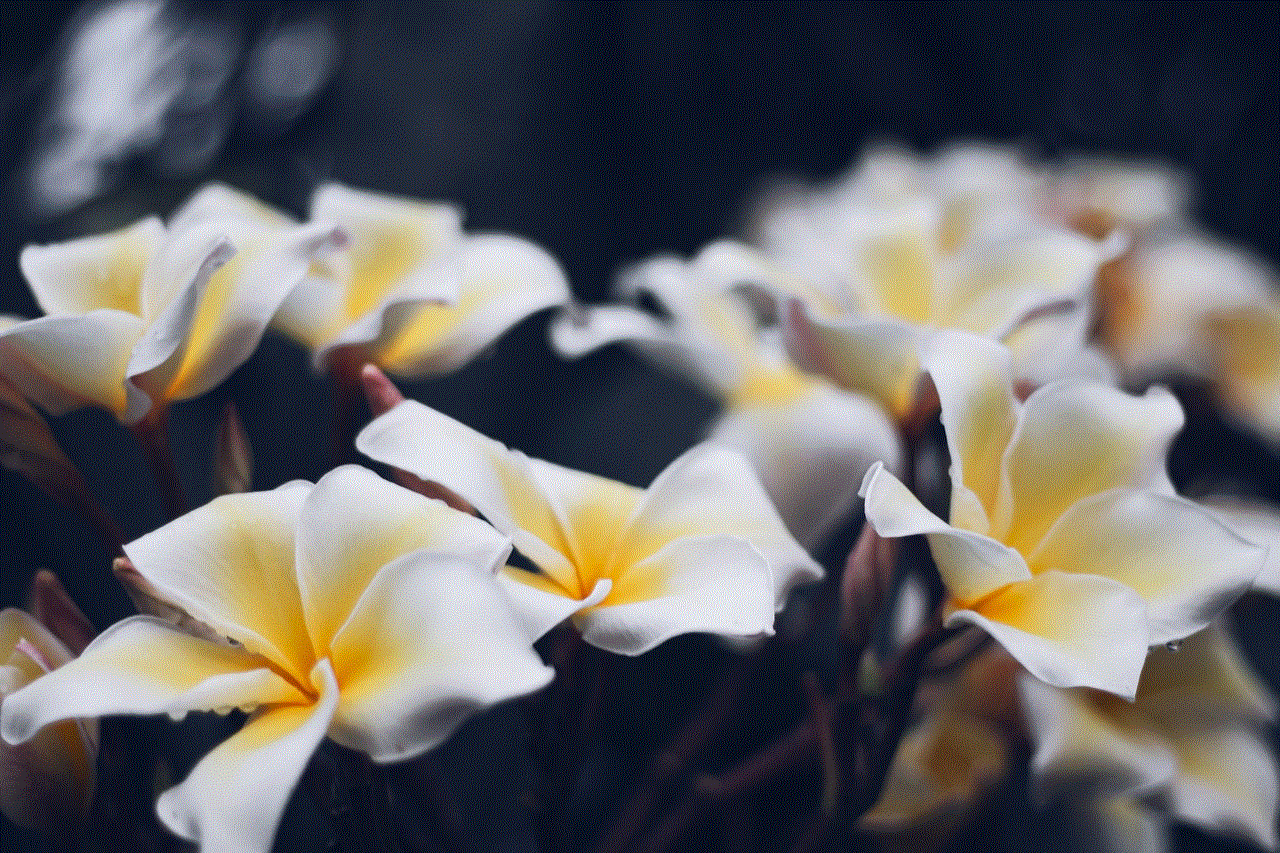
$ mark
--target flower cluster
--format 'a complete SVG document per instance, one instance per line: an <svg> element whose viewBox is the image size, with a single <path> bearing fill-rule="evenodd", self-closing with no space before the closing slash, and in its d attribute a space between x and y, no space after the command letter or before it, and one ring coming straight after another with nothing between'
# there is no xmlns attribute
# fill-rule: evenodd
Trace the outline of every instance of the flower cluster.
<svg viewBox="0 0 1280 853"><path fill-rule="evenodd" d="M578 305L553 257L518 236L464 233L456 208L326 185L315 191L305 224L227 186L206 186L169 218L23 251L20 264L45 317L0 323L0 441L6 466L85 514L116 553L114 568L139 610L96 636L51 574L38 575L31 609L0 612L3 813L23 827L73 834L92 814L100 716L217 712L243 721L155 805L162 825L208 852L271 850L289 801L317 750L363 768L421 760L472 715L518 699L536 729L530 760L541 764L533 815L545 853L565 847L575 749L537 739L586 740L604 682L580 683L605 652L634 658L689 632L727 637L724 696L710 696L600 842L602 850L664 849L689 834L707 804L747 794L797 764L821 757L823 789L803 849L847 849L855 834L895 834L903 844L940 844L1024 754L1042 801L1071 801L1101 839L1140 827L1141 850L1162 850L1164 816L1276 849L1277 769L1263 732L1274 704L1232 645L1226 613L1249 589L1277 590L1278 514L1255 501L1191 500L1176 493L1165 460L1187 416L1173 392L1147 384L1172 373L1204 382L1233 418L1274 439L1280 414L1280 300L1266 268L1179 225L1182 185L1161 171L1093 161L1041 167L1008 150L964 146L930 159L879 149L832 187L779 191L758 206L750 242L717 241L689 260L659 256L622 272L616 305ZM570 359L619 341L692 381L721 405L708 439L675 458L646 489L527 455L401 393L384 373L414 380L457 370L520 320L549 307L551 346ZM388 467L393 482L355 464L255 493L250 446L233 410L222 420L214 463L221 494L188 512L165 438L170 405L209 392L249 357L268 328L299 342L338 389L339 454L357 451ZM155 463L173 518L129 543L41 417L98 406L135 431ZM809 706L794 728L720 777L698 776L685 801L660 821L652 813L734 711L732 700L770 664L797 666ZM375 417L356 435L350 396L362 384ZM857 537L847 560L825 560L824 545ZM386 776L391 805L421 794ZM330 809L331 836L374 829L344 826Z"/></svg>

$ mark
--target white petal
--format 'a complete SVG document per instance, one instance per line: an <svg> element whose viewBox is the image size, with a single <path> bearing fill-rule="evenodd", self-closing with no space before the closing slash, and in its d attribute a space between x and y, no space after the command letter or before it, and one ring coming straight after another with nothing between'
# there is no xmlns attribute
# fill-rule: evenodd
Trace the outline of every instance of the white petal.
<svg viewBox="0 0 1280 853"><path fill-rule="evenodd" d="M314 648L323 650L350 616L374 577L387 565L408 554L425 549L450 556L492 572L504 562L510 551L510 541L480 520L380 478L368 470L349 464L326 474L307 495L298 520L296 573L306 621Z"/></svg>
<svg viewBox="0 0 1280 853"><path fill-rule="evenodd" d="M1149 644L1145 603L1132 589L1108 578L1048 571L1029 580L1005 585L968 609L956 610L948 616L947 625L957 621L974 623L987 632L1036 678L1056 687L1091 687L1129 698L1134 697Z"/></svg>
<svg viewBox="0 0 1280 853"><path fill-rule="evenodd" d="M248 194L219 183L211 183L201 186L170 218L170 228L176 231L184 230L200 222L212 219L246 219L266 227L290 228L298 225L294 219Z"/></svg>
<svg viewBox="0 0 1280 853"><path fill-rule="evenodd" d="M1171 439L1183 424L1183 413L1176 399L1162 388L1154 388L1137 398L1110 387L1088 382L1059 382L1036 391L1026 400L1018 426L1003 462L1006 479L1002 486L994 527L1000 538L1024 553L1032 553L1058 517L1079 500L1117 487L1144 488L1173 494L1164 466Z"/></svg>
<svg viewBox="0 0 1280 853"><path fill-rule="evenodd" d="M605 599L613 587L610 579L597 579L588 597L581 599L576 597L576 590L566 590L547 576L506 565L497 575L498 584L506 594L519 621L525 630L530 642L536 641L551 629L582 609L596 605Z"/></svg>
<svg viewBox="0 0 1280 853"><path fill-rule="evenodd" d="M723 396L742 379L742 365L739 360L724 352L710 341L682 333L669 323L660 322L639 309L622 306L603 306L563 312L557 316L550 329L552 344L563 357L577 357L595 349L617 341L625 341L663 369L677 376L692 380L712 396Z"/></svg>
<svg viewBox="0 0 1280 853"><path fill-rule="evenodd" d="M722 535L676 540L643 562L630 567L624 585L617 584L602 604L578 612L573 618L587 643L619 654L638 655L681 633L706 632L746 638L768 633L772 630L775 594L771 568L759 552L741 540Z"/></svg>
<svg viewBox="0 0 1280 853"><path fill-rule="evenodd" d="M405 401L370 423L356 438L356 447L367 456L450 488L474 506L500 531L513 538L516 547L542 569L567 585L575 584L576 572L569 560L574 548L568 537L564 509L554 494L548 494L531 469L532 460L442 414L414 401Z"/></svg>
<svg viewBox="0 0 1280 853"><path fill-rule="evenodd" d="M113 310L96 310L83 315L46 317L16 324L0 333L0 372L27 397L55 416L88 405L104 407L125 422L132 422L144 415L151 405L150 397L125 378L133 348L144 332L144 322L135 315Z"/></svg>
<svg viewBox="0 0 1280 853"><path fill-rule="evenodd" d="M924 534L928 539L934 560L949 592L958 602L973 602L1006 585L1031 578L1031 574L1021 554L986 536L950 526L931 512L894 476L878 463L869 470L861 488L866 516L879 535L888 538Z"/></svg>
<svg viewBox="0 0 1280 853"><path fill-rule="evenodd" d="M657 476L634 511L619 542L618 564L631 567L655 554L669 542L686 537L726 536L741 539L755 548L766 560L777 585L775 592L779 607L785 604L787 593L797 584L821 579L822 570L797 542L786 527L747 460L740 453L705 442L684 453ZM629 580L616 577L612 597L624 592Z"/></svg>
<svg viewBox="0 0 1280 853"><path fill-rule="evenodd" d="M350 619L334 639L329 652L343 691L331 732L336 741L368 753L375 761L390 762L411 758L442 742L464 719L492 704L537 690L554 676L531 649L530 639L495 580L491 566L476 565L446 554L424 552L406 556L386 566L375 578Z"/></svg>
<svg viewBox="0 0 1280 853"><path fill-rule="evenodd" d="M1176 816L1202 828L1243 838L1268 850L1276 850L1280 841L1277 837L1277 804L1280 792L1275 756L1265 740L1248 726L1203 729L1191 738L1180 739L1177 743L1180 761L1180 774L1171 785L1166 795L1170 809Z"/></svg>
<svg viewBox="0 0 1280 853"><path fill-rule="evenodd" d="M162 593L165 599L213 628L220 635L234 638L248 649L271 659L300 682L305 682L315 657L305 625L295 572L295 529L303 503L312 487L310 483L292 482L271 491L222 496L125 546L126 554L141 574Z"/></svg>
<svg viewBox="0 0 1280 853"><path fill-rule="evenodd" d="M1243 538L1267 549L1269 555L1255 583L1256 589L1280 596L1280 509L1270 504L1263 504L1226 496L1206 499L1202 503Z"/></svg>
<svg viewBox="0 0 1280 853"><path fill-rule="evenodd" d="M1265 550L1245 542L1203 508L1176 496L1119 489L1084 499L1067 510L1053 526L1029 561L1036 572L1055 570L1111 577L1135 590L1148 604L1151 643L1160 644L1185 637L1206 626L1251 586L1265 558Z"/></svg>
<svg viewBox="0 0 1280 853"><path fill-rule="evenodd" d="M905 415L912 402L919 370L916 346L922 332L917 328L894 320L861 320L839 321L813 316L806 304L798 300L791 300L786 304L783 316L783 328L787 350L798 366L825 376L842 388L871 397L897 418Z"/></svg>
<svg viewBox="0 0 1280 853"><path fill-rule="evenodd" d="M879 406L867 399L815 382L808 391L789 403L733 406L724 412L711 428L708 440L741 451L748 459L789 529L802 544L813 547L851 512L857 497L857 490L868 467L881 460L891 469L899 468L901 453L897 431Z"/></svg>
<svg viewBox="0 0 1280 853"><path fill-rule="evenodd" d="M1035 750L1032 763L1037 793L1042 801L1083 797L1102 798L1148 791L1172 779L1178 770L1177 758L1155 733L1141 727L1123 725L1129 715L1120 706L1125 700L1109 697L1102 699L1088 691L1053 687L1024 674L1018 683L1023 712Z"/></svg>
<svg viewBox="0 0 1280 853"><path fill-rule="evenodd" d="M566 302L570 294L562 269L548 253L526 240L497 234L468 237L461 248L461 284L454 304L427 304L419 306L394 327L385 329L375 349L378 363L390 372L411 377L450 372L460 368L511 327L534 312Z"/></svg>
<svg viewBox="0 0 1280 853"><path fill-rule="evenodd" d="M170 831L197 844L204 853L269 853L283 811L312 754L326 733L338 699L338 687L328 660L317 663L310 679L319 697L311 703L270 707L251 716L242 729L202 759L183 783L163 793L156 804L157 815Z"/></svg>
<svg viewBox="0 0 1280 853"><path fill-rule="evenodd" d="M921 349L922 368L930 374L938 393L951 461L951 524L987 534L1000 489L1002 460L1015 428L1019 409L1012 386L1010 355L1004 347L992 340L957 332L942 332L931 337Z"/></svg>
<svg viewBox="0 0 1280 853"><path fill-rule="evenodd" d="M244 650L196 638L152 617L138 616L124 620L103 632L78 658L54 670L6 698L1 709L4 739L12 744L28 739L44 725L63 719L124 714L148 714L163 713L180 716L191 710L227 710L302 699L300 691L270 668L265 660Z"/></svg>
<svg viewBox="0 0 1280 853"><path fill-rule="evenodd" d="M49 315L86 313L99 309L109 309L141 316L141 292L144 270L164 240L166 229L157 217L149 217L119 231L50 245L26 247L20 255L20 266L42 310Z"/></svg>
<svg viewBox="0 0 1280 853"><path fill-rule="evenodd" d="M126 372L130 379L141 386L168 390L182 364L182 354L194 329L198 310L212 276L235 254L235 250L220 229L192 230L172 236L148 268L143 284L143 316L149 325L135 346Z"/></svg>

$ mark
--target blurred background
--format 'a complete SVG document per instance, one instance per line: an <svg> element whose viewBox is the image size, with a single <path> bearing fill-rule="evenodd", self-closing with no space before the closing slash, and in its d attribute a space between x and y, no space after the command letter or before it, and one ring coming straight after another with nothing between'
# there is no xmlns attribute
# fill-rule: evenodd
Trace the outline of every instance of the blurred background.
<svg viewBox="0 0 1280 853"><path fill-rule="evenodd" d="M752 196L780 177L831 178L845 170L868 144L893 140L925 153L961 139L1016 143L1034 155L1103 153L1163 162L1186 173L1197 188L1195 213L1205 228L1276 263L1280 258L1280 4L818 3L211 3L124 0L112 3L6 3L0 37L0 314L37 316L16 262L21 246L102 231L172 209L204 181L221 180L302 216L313 188L324 181L461 205L469 230L514 232L544 245L561 261L579 300L604 301L618 267L660 253L691 254L713 238L738 233ZM455 375L407 386L409 393L530 454L643 485L698 438L715 404L616 347L564 364L545 346L545 317L539 315L502 338L488 355ZM172 429L187 490L196 504L208 498L213 426L227 398L239 404L256 456L255 488L321 475L328 467L328 392L300 349L269 335L256 355L216 392L175 407ZM107 558L84 524L15 475L0 470L0 606L19 605L33 570L52 567L99 628L129 612L127 600L107 578ZM53 429L133 537L162 523L160 503L134 442L105 413L81 412L56 420ZM1204 412L1196 412L1173 457L1176 482L1248 480L1253 492L1280 500L1280 460L1273 451ZM656 731L670 725L661 697L699 689L700 680L669 656L647 665L655 697L637 706ZM1275 646L1278 609L1265 601L1247 640L1256 652ZM1271 685L1280 683L1275 655L1253 655ZM995 849L1020 849L1004 832L982 842ZM502 752L492 739L471 737L488 758ZM1198 850L1209 841L1185 832L1178 844ZM632 773L624 755L608 773Z"/></svg>

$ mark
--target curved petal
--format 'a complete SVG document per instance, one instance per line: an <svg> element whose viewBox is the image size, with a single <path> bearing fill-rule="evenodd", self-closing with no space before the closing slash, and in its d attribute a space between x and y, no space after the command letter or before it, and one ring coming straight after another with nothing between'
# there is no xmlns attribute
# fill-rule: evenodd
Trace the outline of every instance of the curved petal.
<svg viewBox="0 0 1280 853"><path fill-rule="evenodd" d="M567 281L559 265L546 251L527 241L511 236L493 234L468 237L461 248L461 284L454 304L423 304L393 330L386 330L375 348L378 364L394 374L412 377L451 372L461 367L516 323L537 311L564 303L570 295Z"/></svg>
<svg viewBox="0 0 1280 853"><path fill-rule="evenodd" d="M380 478L367 469L348 464L325 475L308 494L301 507L297 530L297 579L303 611L314 649L323 650L350 616L372 580L387 565L408 554L428 549L494 572L510 553L510 541L481 520Z"/></svg>
<svg viewBox="0 0 1280 853"><path fill-rule="evenodd" d="M577 589L566 590L548 576L505 565L497 574L498 584L506 594L517 617L527 634L530 642L534 642L576 612L599 603L605 599L612 588L611 579L598 579L585 599L576 598Z"/></svg>
<svg viewBox="0 0 1280 853"><path fill-rule="evenodd" d="M144 714L167 713L176 717L193 710L229 710L286 701L299 701L304 697L298 689L270 668L267 661L244 650L196 638L152 617L138 616L124 620L103 632L80 657L50 672L7 697L0 708L4 740L13 744L28 739L46 724L75 717L95 717L116 714Z"/></svg>
<svg viewBox="0 0 1280 853"><path fill-rule="evenodd" d="M143 285L143 316L149 325L135 346L127 370L128 378L141 387L154 388L163 393L170 389L174 376L181 367L184 352L197 320L197 312L212 277L237 252L220 228L212 227L172 235L147 270Z"/></svg>
<svg viewBox="0 0 1280 853"><path fill-rule="evenodd" d="M307 764L330 724L338 700L338 687L330 663L324 660L315 665L310 681L318 697L310 703L267 707L254 714L237 733L220 745L197 764L185 781L161 795L156 806L158 818L174 833L199 845L202 851L235 851L239 853L267 853L272 847L275 833L288 801Z"/></svg>
<svg viewBox="0 0 1280 853"><path fill-rule="evenodd" d="M16 324L0 332L0 371L23 395L56 416L86 405L101 406L126 423L137 420L150 408L151 399L125 378L133 349L145 330L144 322L136 315L115 310L96 310L83 315L45 317Z"/></svg>
<svg viewBox="0 0 1280 853"><path fill-rule="evenodd" d="M746 456L786 525L799 542L812 548L853 510L859 484L870 466L879 460L894 471L902 464L898 433L881 408L868 399L815 382L801 396L788 403L733 406L724 412L709 431L709 441L736 449Z"/></svg>
<svg viewBox="0 0 1280 853"><path fill-rule="evenodd" d="M542 569L568 587L576 583L576 571L569 559L572 552L564 511L554 496L546 493L530 468L531 460L453 419L414 401L404 401L373 421L356 437L357 450L376 460L448 487L473 505L500 531L512 537L517 547Z"/></svg>
<svg viewBox="0 0 1280 853"><path fill-rule="evenodd" d="M214 182L203 185L171 216L169 222L171 229L180 231L208 219L246 219L260 226L284 228L296 227L298 223L290 216L266 204L255 197L226 185Z"/></svg>
<svg viewBox="0 0 1280 853"><path fill-rule="evenodd" d="M561 312L551 324L550 333L553 346L563 357L576 357L613 342L624 341L662 368L677 376L690 379L712 396L723 397L742 380L743 368L740 361L711 342L678 330L671 324L658 321L641 310L625 306L599 306Z"/></svg>
<svg viewBox="0 0 1280 853"><path fill-rule="evenodd" d="M676 540L640 563L630 567L626 576L617 580L603 603L578 612L572 617L586 642L617 654L638 655L681 633L706 632L738 637L760 636L772 631L775 595L773 577L768 562L748 543L725 535Z"/></svg>
<svg viewBox="0 0 1280 853"><path fill-rule="evenodd" d="M48 315L84 314L99 309L108 309L141 316L141 285L145 269L165 239L165 227L157 217L149 217L116 232L42 246L26 246L19 257L21 270L42 310Z"/></svg>
<svg viewBox="0 0 1280 853"><path fill-rule="evenodd" d="M179 362L169 382L165 397L174 400L199 396L218 384L253 353L270 319L295 286L301 282L313 261L342 243L343 235L333 225L318 223L292 228L270 228L248 219L214 219L208 224L224 233L236 247L236 255L212 275L201 296Z"/></svg>
<svg viewBox="0 0 1280 853"><path fill-rule="evenodd" d="M919 370L917 346L922 332L919 328L891 320L864 320L838 321L812 315L806 303L792 298L784 307L782 328L787 349L798 366L823 375L842 388L871 397L895 417L903 417L911 406Z"/></svg>
<svg viewBox="0 0 1280 853"><path fill-rule="evenodd" d="M950 520L954 525L980 533L988 533L1000 490L1002 459L1014 432L1019 410L1012 384L1010 355L1007 349L992 340L957 332L941 332L931 337L921 349L921 365L932 379L940 400L941 414L951 458L951 499Z"/></svg>
<svg viewBox="0 0 1280 853"><path fill-rule="evenodd" d="M343 690L331 730L334 740L367 753L376 762L393 762L413 757L441 743L464 719L492 704L540 689L554 676L533 651L525 628L517 621L489 566L477 566L446 554L424 552L406 556L387 565L374 579L348 621L333 640L329 653Z"/></svg>
<svg viewBox="0 0 1280 853"><path fill-rule="evenodd" d="M1007 585L1031 578L1031 572L1020 554L987 536L950 526L931 512L895 477L878 463L869 470L860 490L867 519L879 535L888 538L924 534L928 539L932 555L947 588L956 601L965 603L976 601Z"/></svg>
<svg viewBox="0 0 1280 853"><path fill-rule="evenodd" d="M1264 739L1247 726L1202 729L1193 736L1176 741L1181 771L1165 794L1170 810L1179 818L1203 828L1244 838L1268 850L1275 850L1280 843L1277 837L1277 806L1280 790L1275 757Z"/></svg>
<svg viewBox="0 0 1280 853"><path fill-rule="evenodd" d="M1162 388L1153 388L1140 398L1100 384L1068 381L1040 388L1028 398L1003 462L1005 476L993 525L999 538L1025 553L1032 553L1050 528L1067 509L1081 499L1115 488L1146 488L1173 494L1165 469L1165 458L1173 437L1183 424L1182 409L1174 397Z"/></svg>
<svg viewBox="0 0 1280 853"><path fill-rule="evenodd" d="M327 346L343 325L342 310L343 294L341 284L331 276L310 274L302 279L285 298L270 322L272 328L311 350L313 367L319 374L325 370L324 356L328 353Z"/></svg>
<svg viewBox="0 0 1280 853"><path fill-rule="evenodd" d="M1147 602L1151 644L1160 644L1180 639L1206 626L1251 586L1265 559L1266 551L1243 540L1205 510L1191 502L1175 496L1119 489L1081 500L1064 513L1029 560L1034 572L1054 570L1110 577L1134 589Z"/></svg>
<svg viewBox="0 0 1280 853"><path fill-rule="evenodd" d="M1140 726L1125 726L1122 722L1133 714L1124 699L1100 696L1081 689L1069 690L1050 686L1025 674L1018 682L1023 712L1035 750L1031 763L1038 798L1043 802L1081 797L1102 798L1148 791L1171 780L1179 770L1176 756L1158 736Z"/></svg>
<svg viewBox="0 0 1280 853"><path fill-rule="evenodd" d="M1275 595L1280 595L1280 508L1273 505L1245 501L1237 498L1214 497L1201 502L1205 506L1243 538L1267 549L1268 553L1267 559L1255 582L1254 588Z"/></svg>
<svg viewBox="0 0 1280 853"><path fill-rule="evenodd" d="M611 599L623 594L627 576L671 542L688 537L724 536L743 540L758 551L766 561L778 586L775 592L779 608L785 603L786 595L794 585L822 578L822 568L803 550L787 528L743 454L705 442L686 452L659 474L634 509L619 540L615 561L625 574L616 577Z"/></svg>
<svg viewBox="0 0 1280 853"><path fill-rule="evenodd" d="M946 623L969 622L985 630L1035 677L1055 687L1091 687L1131 699L1135 696L1148 647L1146 608L1141 598L1129 587L1107 578L1050 571L1000 589L968 608L953 611Z"/></svg>
<svg viewBox="0 0 1280 853"><path fill-rule="evenodd" d="M164 598L219 633L274 661L300 683L305 683L315 657L306 629L295 573L295 526L312 484L294 481L271 491L222 496L125 546L125 553L140 573L163 594Z"/></svg>

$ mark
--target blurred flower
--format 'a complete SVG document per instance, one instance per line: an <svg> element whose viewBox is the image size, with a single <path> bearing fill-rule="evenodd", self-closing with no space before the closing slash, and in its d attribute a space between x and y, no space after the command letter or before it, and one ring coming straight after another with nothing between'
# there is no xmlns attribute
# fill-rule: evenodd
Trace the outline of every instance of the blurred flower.
<svg viewBox="0 0 1280 853"><path fill-rule="evenodd" d="M292 482L273 491L223 496L126 546L127 556L152 587L223 640L193 636L149 615L126 619L104 632L75 660L7 697L0 715L5 741L24 742L50 723L77 716L243 709L251 714L242 729L198 763L184 782L162 795L156 809L167 828L207 850L268 851L287 800L316 746L325 735L382 763L413 757L441 742L466 717L490 704L538 689L552 677L533 652L492 575L509 552L510 543L482 522L380 479L366 470L347 465L315 483Z"/></svg>
<svg viewBox="0 0 1280 853"><path fill-rule="evenodd" d="M1131 384L1140 384L1172 373L1206 380L1229 415L1275 442L1280 442L1280 282L1272 269L1243 250L1222 244L1192 231L1155 236L1136 244L1133 250L1105 267L1099 281L1099 340Z"/></svg>
<svg viewBox="0 0 1280 853"><path fill-rule="evenodd" d="M541 573L508 567L499 575L535 638L571 615L586 642L622 654L639 655L675 635L699 630L731 636L755 636L771 631L775 606L794 584L820 577L822 571L789 534L746 460L738 452L701 444L675 461L645 490L524 456L421 404L407 400L373 421L357 438L357 448L370 457L448 487L477 508L497 528L513 538L516 547Z"/></svg>
<svg viewBox="0 0 1280 853"><path fill-rule="evenodd" d="M786 345L799 366L827 376L840 386L872 397L896 417L903 418L912 407L919 370L917 347L934 329L960 329L1007 342L1014 353L1018 376L1037 384L1064 375L1108 376L1109 368L1083 345L1089 322L1089 294L1098 268L1121 249L1119 238L1099 243L1024 215L1016 226L1004 225L993 235L977 229L974 238L949 250L944 244L947 209L934 198L924 198L887 205L858 204L833 212L802 210L793 214L811 235L804 243L765 249L772 262L786 271L760 282L780 298Z"/></svg>
<svg viewBox="0 0 1280 853"><path fill-rule="evenodd" d="M1047 799L1097 800L1104 804L1097 812L1112 824L1110 834L1142 821L1144 811L1165 815L1209 830L1239 836L1271 850L1276 849L1277 798L1280 794L1276 763L1261 727L1275 716L1274 701L1251 675L1225 630L1215 626L1187 638L1177 651L1153 649L1132 703L1093 690L1061 690L1027 678L1020 682L1024 708L1035 749L1032 764L1040 794Z"/></svg>
<svg viewBox="0 0 1280 853"><path fill-rule="evenodd" d="M686 263L674 258L660 258L628 271L620 282L621 295L635 299L651 294L666 313L660 317L626 305L564 311L551 328L553 344L562 355L577 356L614 341L625 341L646 355L684 375L723 402L724 411L709 430L709 440L740 450L750 461L793 535L811 547L849 512L856 498L856 486L869 466L880 459L896 471L900 455L896 431L878 406L865 398L836 389L823 380L802 373L789 363L777 337L762 331L741 295L724 290L740 270L734 247L718 243Z"/></svg>
<svg viewBox="0 0 1280 853"><path fill-rule="evenodd" d="M98 739L98 721L90 719L70 719L44 729L29 741L20 745L0 744L0 809L14 824L47 832L64 832L79 824L88 813L94 789ZM9 695L47 673L66 664L74 658L74 653L44 625L24 611L11 608L0 611L0 702L7 704Z"/></svg>
<svg viewBox="0 0 1280 853"><path fill-rule="evenodd" d="M867 518L882 536L925 534L948 593L948 622L972 622L988 632L1036 677L1056 686L1088 686L1132 697L1149 645L1178 640L1204 627L1252 584L1264 562L1265 550L1242 540L1205 509L1175 495L1163 468L1168 445L1183 420L1174 398L1161 389L1136 398L1095 382L1066 381L1044 386L1020 404L1014 395L1009 354L995 342L959 333L940 333L922 350L922 361L938 392L951 461L950 524L937 517L888 472L874 467L863 484Z"/></svg>
<svg viewBox="0 0 1280 853"><path fill-rule="evenodd" d="M151 408L206 393L251 354L272 314L316 257L340 239L329 225L294 226L279 217L245 215L247 206L265 207L216 185L202 190L176 216L169 230L154 216L116 232L44 246L27 246L20 258L21 269L46 316L0 329L0 372L27 397L55 415L90 404L105 408L126 424L137 423Z"/></svg>
<svg viewBox="0 0 1280 853"><path fill-rule="evenodd" d="M539 310L566 301L569 288L557 263L545 251L522 239L498 234L464 235L456 208L358 191L329 184L319 189L312 202L312 220L339 226L349 239L348 249L318 264L282 307L273 325L312 350L317 369L324 369L335 350L347 347L359 353L352 363L372 362L396 376L413 377L449 372L459 368L519 320Z"/></svg>

